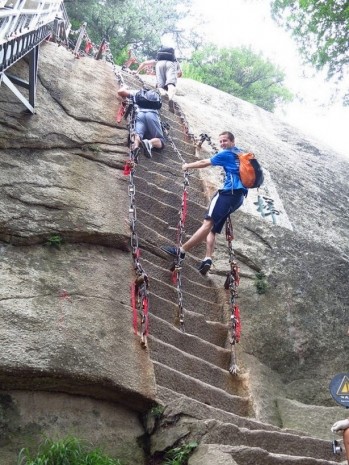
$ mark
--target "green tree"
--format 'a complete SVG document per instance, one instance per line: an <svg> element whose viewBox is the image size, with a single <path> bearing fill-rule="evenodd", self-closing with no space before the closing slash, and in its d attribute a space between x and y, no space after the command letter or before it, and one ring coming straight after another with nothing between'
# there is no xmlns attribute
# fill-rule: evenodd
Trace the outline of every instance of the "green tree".
<svg viewBox="0 0 349 465"><path fill-rule="evenodd" d="M284 28L290 31L298 43L299 49L306 62L310 63L319 70L323 69L327 70L329 78L336 76L342 78L349 61L349 4L348 0L272 0L271 4L272 8L272 15L276 22Z"/></svg>
<svg viewBox="0 0 349 465"><path fill-rule="evenodd" d="M161 43L161 38L167 34L175 38L180 34L176 25L180 19L189 15L191 0L105 0L101 1L95 0L66 0L65 5L74 29L77 29L83 22L87 22L87 32L92 41L98 45L104 37L110 43L110 47L114 57L124 57L126 49L131 46L136 52L140 59L146 56L151 58Z"/></svg>
<svg viewBox="0 0 349 465"><path fill-rule="evenodd" d="M219 48L215 45L209 44L193 53L191 60L182 65L185 76L207 84L228 93L257 105L269 111L273 111L277 105L291 101L293 97L291 93L283 84L286 75L276 66L259 54L254 53L251 49L246 47L234 48Z"/></svg>

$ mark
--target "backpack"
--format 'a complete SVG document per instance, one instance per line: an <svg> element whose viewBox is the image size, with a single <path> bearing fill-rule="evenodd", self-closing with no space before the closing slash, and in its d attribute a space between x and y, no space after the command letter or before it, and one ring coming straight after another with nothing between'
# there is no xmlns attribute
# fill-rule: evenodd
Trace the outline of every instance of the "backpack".
<svg viewBox="0 0 349 465"><path fill-rule="evenodd" d="M174 48L170 47L161 47L157 53L156 60L159 61L163 60L170 61L177 61L175 55L175 53Z"/></svg>
<svg viewBox="0 0 349 465"><path fill-rule="evenodd" d="M162 102L161 97L158 91L152 90L141 89L135 94L134 99L135 103L140 107L146 109L150 109L157 110L161 108L162 104Z"/></svg>
<svg viewBox="0 0 349 465"><path fill-rule="evenodd" d="M238 153L237 156L239 159L240 164L239 169L239 173L242 184L247 188L259 188L263 183L264 179L264 175L261 166L255 157L253 153L249 152L250 153Z"/></svg>

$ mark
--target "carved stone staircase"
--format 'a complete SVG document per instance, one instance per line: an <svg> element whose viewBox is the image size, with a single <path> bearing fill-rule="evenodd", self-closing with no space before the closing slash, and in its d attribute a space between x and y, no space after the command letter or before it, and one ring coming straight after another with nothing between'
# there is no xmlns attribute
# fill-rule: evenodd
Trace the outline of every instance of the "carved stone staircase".
<svg viewBox="0 0 349 465"><path fill-rule="evenodd" d="M261 423L255 419L247 381L245 375L231 376L228 371L231 347L227 344L228 328L227 297L223 289L218 289L210 276L203 277L196 269L196 263L203 257L204 249L200 246L187 256L182 272L182 285L185 326L185 333L179 330L177 314L178 310L177 290L171 279L170 265L171 261L160 249L160 245L175 244L183 187L182 163L169 142L163 151L154 154L150 160L142 156L136 170L135 180L137 196L137 230L142 252L141 263L149 278L150 302L150 320L149 355L154 364L157 387L157 399L165 408L159 421L149 423L151 463L158 464L165 451L180 444L196 440L199 446L189 460L189 465L272 465L276 464L295 465L327 465L337 463L342 459L332 453L330 442L310 437L304 433L282 429L272 425ZM181 113L178 106L175 115L169 112L166 99L161 110L161 118L170 125L169 133L185 161L190 162L196 159L194 144L186 136ZM201 223L207 200L199 173L195 170L190 176L188 214L186 225L187 234L192 234ZM139 81L131 75L124 75L125 81L131 88L139 88Z"/></svg>

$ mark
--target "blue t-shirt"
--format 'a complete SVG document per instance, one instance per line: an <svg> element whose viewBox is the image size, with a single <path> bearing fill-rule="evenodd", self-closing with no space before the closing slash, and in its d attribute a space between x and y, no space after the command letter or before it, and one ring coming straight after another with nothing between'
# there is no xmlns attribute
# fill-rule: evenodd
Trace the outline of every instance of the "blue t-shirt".
<svg viewBox="0 0 349 465"><path fill-rule="evenodd" d="M221 151L215 155L210 159L212 166L222 166L225 172L225 176L224 183L222 189L226 191L230 191L238 189L242 189L247 190L241 182L239 174L239 160L236 154L243 151L239 148L235 146L230 149L226 149Z"/></svg>

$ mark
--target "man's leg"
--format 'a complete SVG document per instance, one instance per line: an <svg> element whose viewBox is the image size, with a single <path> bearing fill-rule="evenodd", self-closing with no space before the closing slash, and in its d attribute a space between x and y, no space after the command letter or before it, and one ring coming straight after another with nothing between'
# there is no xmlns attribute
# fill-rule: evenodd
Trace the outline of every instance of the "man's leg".
<svg viewBox="0 0 349 465"><path fill-rule="evenodd" d="M346 456L349 465L349 429L345 429L343 432L343 443L345 448Z"/></svg>
<svg viewBox="0 0 349 465"><path fill-rule="evenodd" d="M158 148L156 149L161 149L163 148L163 144L159 138L152 138L151 140L150 138L151 147Z"/></svg>
<svg viewBox="0 0 349 465"><path fill-rule="evenodd" d="M216 234L211 231L210 232L207 237L206 242L206 257L212 258L213 253L214 251L216 236Z"/></svg>
<svg viewBox="0 0 349 465"><path fill-rule="evenodd" d="M137 134L135 134L133 146L132 148L135 149L139 147L140 145L140 140L141 140L139 135Z"/></svg>
<svg viewBox="0 0 349 465"><path fill-rule="evenodd" d="M184 251L188 251L205 240L209 234L212 228L213 224L212 220L205 219L203 223L199 229L193 234L189 240L184 243L182 247Z"/></svg>
<svg viewBox="0 0 349 465"><path fill-rule="evenodd" d="M172 84L168 84L168 92L169 100L172 100L175 95L176 91L176 87Z"/></svg>

